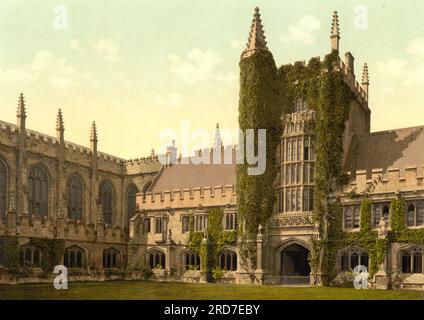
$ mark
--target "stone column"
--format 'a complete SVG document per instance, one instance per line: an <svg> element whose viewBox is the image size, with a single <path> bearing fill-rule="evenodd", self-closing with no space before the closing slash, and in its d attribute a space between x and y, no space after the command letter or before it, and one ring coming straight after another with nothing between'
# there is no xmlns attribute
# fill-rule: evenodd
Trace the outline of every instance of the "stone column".
<svg viewBox="0 0 424 320"><path fill-rule="evenodd" d="M255 284L263 284L265 280L265 278L268 273L266 270L263 259L264 258L264 254L265 238L263 234L263 230L262 225L259 225L258 228L257 240L256 241L257 246L256 251L257 251L255 277Z"/></svg>
<svg viewBox="0 0 424 320"><path fill-rule="evenodd" d="M9 234L14 234L16 233L17 215L15 210L11 208L7 212L7 227Z"/></svg>

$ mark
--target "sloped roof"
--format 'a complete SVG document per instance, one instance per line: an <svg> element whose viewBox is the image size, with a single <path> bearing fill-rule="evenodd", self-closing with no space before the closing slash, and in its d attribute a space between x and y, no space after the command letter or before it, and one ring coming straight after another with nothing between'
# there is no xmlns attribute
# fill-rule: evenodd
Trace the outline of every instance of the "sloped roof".
<svg viewBox="0 0 424 320"><path fill-rule="evenodd" d="M190 188L232 185L236 183L236 164L202 164L196 165L191 163L187 164L178 163L164 168L159 173L157 178L149 190L150 191L157 191L176 190Z"/></svg>
<svg viewBox="0 0 424 320"><path fill-rule="evenodd" d="M424 164L424 126L409 128L397 129L366 134L357 135L353 137L348 153L345 164L345 170L353 173L357 170L366 170L370 173L372 169L377 169L382 168L384 172L389 168L399 168L402 172L406 167L417 166L418 173L422 173L422 167Z"/></svg>

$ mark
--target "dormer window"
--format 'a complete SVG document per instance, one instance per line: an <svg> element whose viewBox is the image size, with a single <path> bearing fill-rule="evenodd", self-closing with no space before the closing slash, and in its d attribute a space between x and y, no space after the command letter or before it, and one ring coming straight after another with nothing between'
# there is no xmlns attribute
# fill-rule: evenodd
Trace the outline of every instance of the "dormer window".
<svg viewBox="0 0 424 320"><path fill-rule="evenodd" d="M301 98L297 98L294 103L294 112L300 112L307 111L308 109L308 107L305 101Z"/></svg>

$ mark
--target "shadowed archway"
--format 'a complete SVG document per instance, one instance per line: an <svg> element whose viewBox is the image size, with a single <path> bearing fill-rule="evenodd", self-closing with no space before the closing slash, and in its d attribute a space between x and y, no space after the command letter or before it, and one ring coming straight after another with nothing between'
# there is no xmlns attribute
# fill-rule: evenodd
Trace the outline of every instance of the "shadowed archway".
<svg viewBox="0 0 424 320"><path fill-rule="evenodd" d="M309 284L309 276L311 271L308 259L309 250L303 246L296 243L294 243L284 248L281 252L281 268L282 284Z"/></svg>

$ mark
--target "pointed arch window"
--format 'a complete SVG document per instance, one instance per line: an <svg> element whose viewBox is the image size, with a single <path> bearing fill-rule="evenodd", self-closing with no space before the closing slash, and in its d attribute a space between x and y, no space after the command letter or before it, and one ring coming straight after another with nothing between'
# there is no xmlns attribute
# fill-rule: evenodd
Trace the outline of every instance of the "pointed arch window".
<svg viewBox="0 0 424 320"><path fill-rule="evenodd" d="M237 269L237 255L234 251L230 250L226 250L220 254L219 258L220 264L220 266L222 270L231 271L236 271Z"/></svg>
<svg viewBox="0 0 424 320"><path fill-rule="evenodd" d="M41 268L42 257L42 253L40 249L40 248L37 247L32 245L25 245L21 247L20 252L20 266L22 267L35 268Z"/></svg>
<svg viewBox="0 0 424 320"><path fill-rule="evenodd" d="M423 226L424 224L424 201L412 201L406 203L407 207L406 218L406 223L408 227L414 227Z"/></svg>
<svg viewBox="0 0 424 320"><path fill-rule="evenodd" d="M143 199L147 198L146 197L146 193L147 193L149 189L152 184L152 182L150 181L148 182L143 186L141 191L143 195Z"/></svg>
<svg viewBox="0 0 424 320"><path fill-rule="evenodd" d="M71 246L65 250L64 257L64 265L68 268L85 268L86 266L86 256L85 251L81 248L77 246Z"/></svg>
<svg viewBox="0 0 424 320"><path fill-rule="evenodd" d="M166 266L165 259L165 255L162 251L158 250L152 250L148 255L149 267L152 269L157 268L161 269L165 269L165 264Z"/></svg>
<svg viewBox="0 0 424 320"><path fill-rule="evenodd" d="M138 188L133 184L131 184L128 189L127 192L126 201L127 199L127 219L126 221L128 227L129 223L130 220L134 215L136 211L136 196L138 192Z"/></svg>
<svg viewBox="0 0 424 320"><path fill-rule="evenodd" d="M402 272L403 273L408 273L406 274L414 273L423 274L423 267L424 261L423 248L421 247L411 247L413 248L406 249L401 251L400 257L400 261Z"/></svg>
<svg viewBox="0 0 424 320"><path fill-rule="evenodd" d="M48 194L49 190L48 179L47 173L41 165L37 165L31 169L29 173L28 194L28 212L30 219L34 216L40 217L46 217L48 214Z"/></svg>
<svg viewBox="0 0 424 320"><path fill-rule="evenodd" d="M112 185L108 182L106 181L101 184L99 191L99 199L104 215L104 219L105 223L110 224L114 223L113 222L113 190Z"/></svg>
<svg viewBox="0 0 424 320"><path fill-rule="evenodd" d="M106 268L120 268L121 266L121 257L120 253L117 249L111 248L112 249L105 250L103 253L103 267Z"/></svg>
<svg viewBox="0 0 424 320"><path fill-rule="evenodd" d="M185 253L184 254L184 259L185 269L188 270L200 270L200 256L196 253L190 251Z"/></svg>
<svg viewBox="0 0 424 320"><path fill-rule="evenodd" d="M82 220L83 212L83 184L82 180L79 175L75 174L71 175L67 182L67 202L68 204L67 208L68 212L68 217L73 220Z"/></svg>
<svg viewBox="0 0 424 320"><path fill-rule="evenodd" d="M7 182L8 184L7 177L7 170L6 166L2 160L0 158L0 218L1 218L5 217L7 206Z"/></svg>

